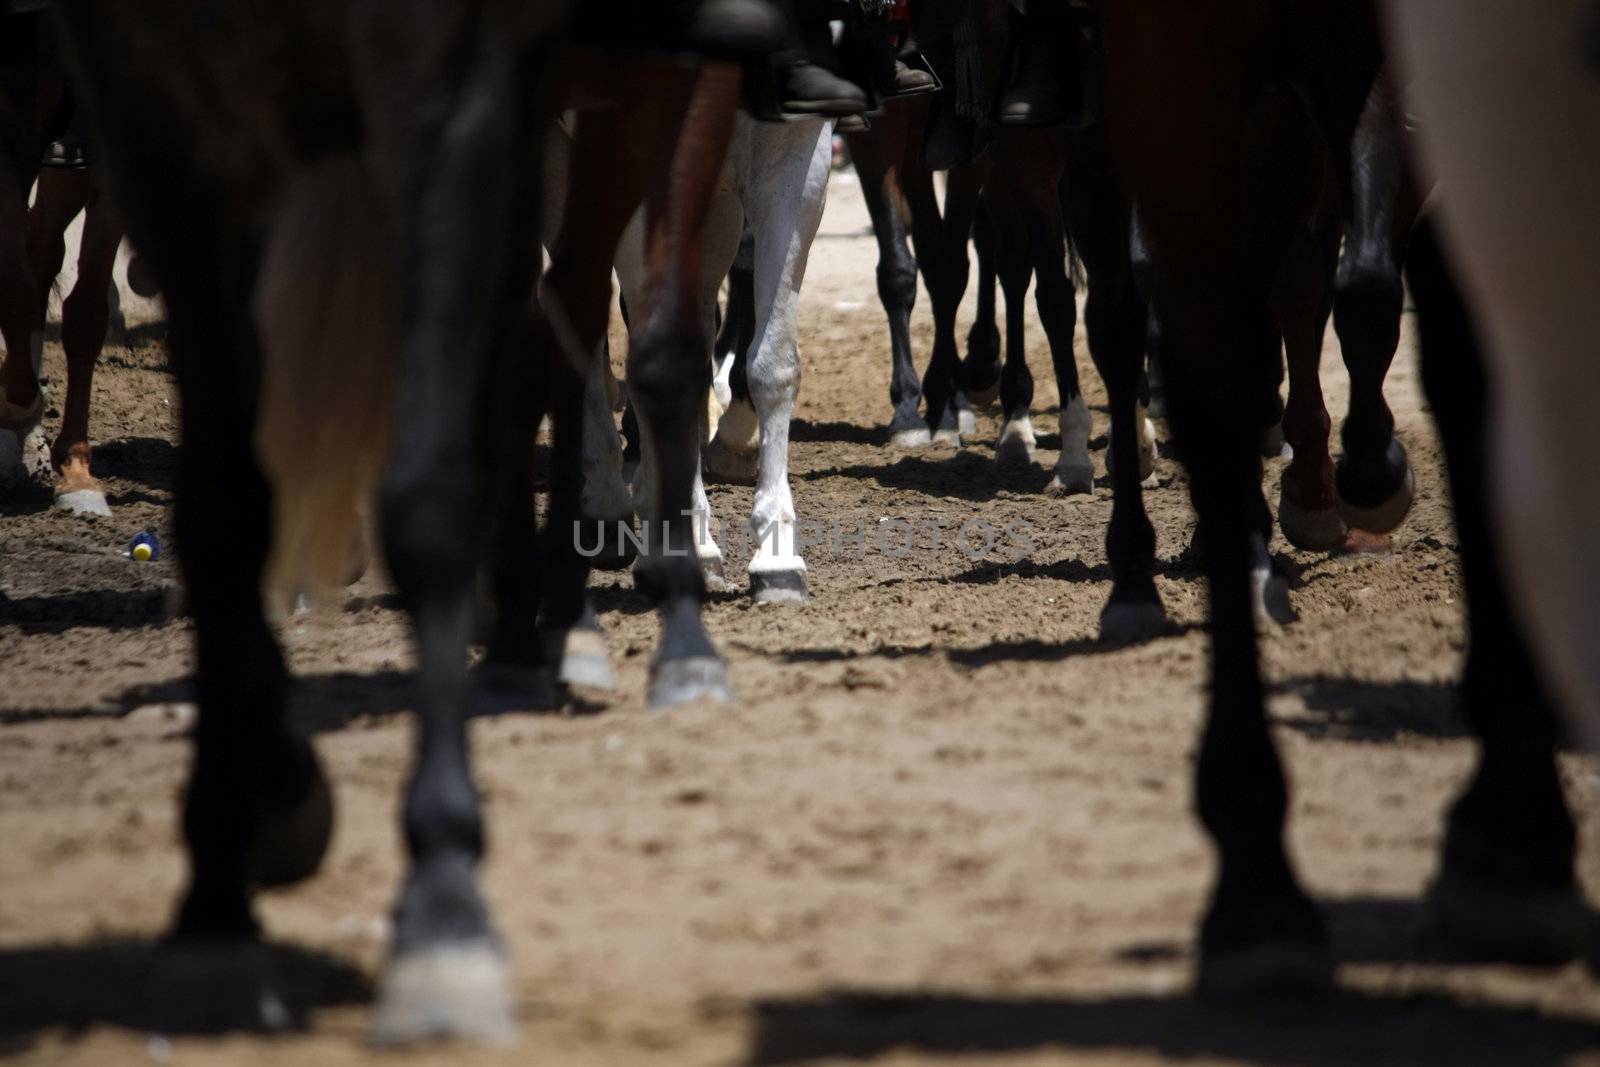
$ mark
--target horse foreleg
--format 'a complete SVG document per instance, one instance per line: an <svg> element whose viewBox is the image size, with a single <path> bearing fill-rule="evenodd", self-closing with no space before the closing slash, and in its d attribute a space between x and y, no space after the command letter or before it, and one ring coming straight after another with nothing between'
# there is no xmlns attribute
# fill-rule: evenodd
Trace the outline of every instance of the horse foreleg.
<svg viewBox="0 0 1600 1067"><path fill-rule="evenodd" d="M980 208L974 219L972 241L976 265L976 305L973 322L968 331L963 369L970 403L981 406L993 403L999 394L1002 353L1000 333L997 324L996 289L997 275L995 229L987 213Z"/></svg>
<svg viewBox="0 0 1600 1067"><path fill-rule="evenodd" d="M710 349L703 294L704 238L714 192L733 131L740 78L736 67L710 63L698 72L669 171L647 200L646 266L650 277L639 303L629 302L635 321L627 380L644 435L653 445L644 461L654 467L658 521L649 526L646 548L635 567L635 582L655 603L664 625L661 644L651 668L649 702L658 707L701 698L731 700L725 666L704 628L700 612L706 581L695 547L701 536L694 510L701 433L704 424Z"/></svg>
<svg viewBox="0 0 1600 1067"><path fill-rule="evenodd" d="M1026 300L1034 270L1029 243L1029 228L1036 221L1025 216L1010 168L1010 159L1003 159L985 194L989 254L1006 303L1005 361L998 382L1004 423L995 450L996 463L1026 465L1034 461L1036 440L1029 413L1034 393L1034 380L1026 362Z"/></svg>
<svg viewBox="0 0 1600 1067"><path fill-rule="evenodd" d="M749 525L755 546L749 567L752 597L758 602L804 602L808 597L805 563L799 552L798 526L788 478L789 425L801 382L801 363L798 342L799 298L809 254L823 212L831 163L831 123L794 124L787 131L769 127L758 132L745 201L756 240L755 285L758 313L756 340L749 360L748 387L760 428L759 471Z"/></svg>
<svg viewBox="0 0 1600 1067"><path fill-rule="evenodd" d="M0 367L0 431L10 431L21 437L37 426L43 416L45 400L39 381L43 337L40 293L28 256L26 236L28 229L27 188L12 156L13 145L0 142L0 337L7 351Z"/></svg>
<svg viewBox="0 0 1600 1067"><path fill-rule="evenodd" d="M97 173L90 178L75 285L62 304L62 341L67 363L67 387L62 426L52 449L52 462L59 476L55 491L55 505L78 513L107 515L111 514L102 488L92 475L89 430L93 375L106 338L110 312L108 300L116 256L124 230L103 181ZM45 179L42 175L38 202L43 201ZM46 220L47 232L56 232L54 220Z"/></svg>

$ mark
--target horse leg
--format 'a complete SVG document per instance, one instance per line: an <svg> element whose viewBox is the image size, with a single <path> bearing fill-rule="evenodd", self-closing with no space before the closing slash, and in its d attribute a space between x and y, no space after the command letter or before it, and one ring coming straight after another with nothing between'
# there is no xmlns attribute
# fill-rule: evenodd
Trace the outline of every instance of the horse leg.
<svg viewBox="0 0 1600 1067"><path fill-rule="evenodd" d="M995 462L1002 464L1028 465L1034 461L1036 440L1029 413L1034 393L1034 381L1026 360L1026 299L1034 273L1027 232L1034 220L1018 216L1021 207L1009 176L1001 176L1010 168L1002 161L983 196L990 205L988 215L994 267L1005 298L1006 310L1005 362L999 377L999 393L1004 421L995 451Z"/></svg>
<svg viewBox="0 0 1600 1067"><path fill-rule="evenodd" d="M1216 884L1201 931L1198 985L1204 992L1326 984L1330 969L1322 920L1296 881L1283 842L1288 787L1267 726L1256 647L1251 573L1259 532L1258 411L1251 399L1255 370L1244 356L1251 317L1246 254L1241 244L1243 109L1248 31L1239 12L1220 2L1171 1L1111 4L1106 10L1110 120L1129 190L1138 204L1154 258L1172 426L1192 475L1191 494L1205 533L1202 541L1211 596L1211 693L1195 775L1198 814L1220 853Z"/></svg>
<svg viewBox="0 0 1600 1067"><path fill-rule="evenodd" d="M746 226L741 235L733 262L728 272L728 297L726 311L719 328L714 353L713 395L724 410L732 403L734 394L733 375L742 370L736 357L747 352L754 339L756 318L754 287L754 236Z"/></svg>
<svg viewBox="0 0 1600 1067"><path fill-rule="evenodd" d="M391 955L380 982L371 1033L377 1041L394 1042L444 1035L503 1040L514 1026L503 952L478 885L477 868L485 849L481 802L472 780L466 723L470 688L466 651L478 618L478 576L497 483L519 493L525 468L506 478L493 446L513 447L518 435L501 398L523 392L504 385L507 374L516 382L537 260L539 155L545 127L534 106L539 55L497 56L492 50L481 61L468 64L426 128L405 139L415 181L403 263L412 265L400 311L395 410L404 413L405 431L396 433L379 493L386 555L402 601L413 621L418 659L416 760L405 799L404 826L411 862L396 905ZM538 592L528 578L496 637L496 650L540 681L540 646L527 614ZM460 323L483 324L462 337Z"/></svg>
<svg viewBox="0 0 1600 1067"><path fill-rule="evenodd" d="M1413 496L1413 477L1405 449L1394 434L1394 419L1383 395L1383 384L1398 345L1403 291L1400 276L1405 244L1404 229L1397 225L1397 206L1416 200L1404 194L1408 183L1402 120L1394 95L1382 77L1374 80L1342 168L1346 210L1344 251L1335 276L1333 317L1350 380L1349 408L1342 430L1343 453L1336 474L1339 510L1349 526L1377 533L1392 531L1409 511Z"/></svg>
<svg viewBox="0 0 1600 1067"><path fill-rule="evenodd" d="M21 438L38 425L43 415L46 400L38 381L42 356L42 300L29 260L26 238L28 231L27 183L15 151L20 149L0 138L0 337L7 351L0 367L0 431L9 431Z"/></svg>
<svg viewBox="0 0 1600 1067"><path fill-rule="evenodd" d="M1342 542L1347 530L1335 505L1334 468L1328 449L1330 425L1320 382L1322 341L1331 307L1330 281L1338 253L1339 235L1331 212L1325 212L1291 241L1275 283L1275 299L1289 374L1288 400L1283 421L1284 435L1294 454L1282 476L1277 520L1286 538L1299 548L1316 551L1332 550Z"/></svg>
<svg viewBox="0 0 1600 1067"><path fill-rule="evenodd" d="M759 603L801 603L809 598L788 474L789 427L802 376L797 334L800 293L811 247L824 210L831 159L831 123L794 124L786 128L766 126L757 130L744 199L756 239L755 290L758 311L756 341L749 360L748 385L760 427L759 473L749 525L755 546L749 566L752 598Z"/></svg>
<svg viewBox="0 0 1600 1067"><path fill-rule="evenodd" d="M1586 911L1574 877L1575 827L1563 797L1554 756L1559 729L1510 602L1492 533L1485 441L1490 396L1481 351L1447 261L1429 224L1425 223L1412 238L1408 270L1417 308L1423 382L1444 445L1461 549L1469 628L1468 655L1460 690L1464 708L1482 744L1477 772L1450 812L1440 869L1429 895L1429 933L1476 958L1559 964L1582 954L1586 941Z"/></svg>
<svg viewBox="0 0 1600 1067"><path fill-rule="evenodd" d="M968 332L963 366L970 403L983 406L993 403L1000 393L1001 351L995 296L997 273L995 254L996 235L992 221L980 201L980 209L974 219L972 242L976 260L977 280L977 298L974 320Z"/></svg>
<svg viewBox="0 0 1600 1067"><path fill-rule="evenodd" d="M703 451L702 477L730 484L755 485L759 472L759 455L765 444L750 381L751 351L761 340L768 306L759 281L763 240L748 188L741 188L738 195L717 193L707 222L704 293L713 301L721 280L718 275L728 263L730 251L736 264L744 230L752 235L750 275L738 284L730 275L730 294L736 284L749 286L748 300L752 323L742 333L749 338L744 348L733 350L723 366L726 376L720 376L728 399L717 421L717 428ZM768 133L765 126L745 123L737 135L735 152L745 152ZM751 179L740 167L740 176L747 182ZM697 510L702 491L697 489Z"/></svg>
<svg viewBox="0 0 1600 1067"><path fill-rule="evenodd" d="M975 422L961 387L959 355L955 338L955 319L968 282L970 264L968 245L978 197L987 174L987 163L982 162L948 171L942 218L930 173L926 169L902 170L902 183L912 215L914 250L928 287L935 323L934 345L921 386L926 402L926 424L933 439L960 446L960 434L974 432Z"/></svg>
<svg viewBox="0 0 1600 1067"><path fill-rule="evenodd" d="M104 343L109 322L108 298L116 256L123 230L103 181L97 173L89 178L76 284L62 305L62 341L67 363L67 386L62 425L52 450L53 465L58 472L55 505L80 514L110 515L103 490L92 475L89 424L94 371ZM54 219L46 219L46 232L57 232ZM42 175L37 203L44 200Z"/></svg>
<svg viewBox="0 0 1600 1067"><path fill-rule="evenodd" d="M1099 620L1101 639L1116 642L1144 640L1159 632L1167 623L1165 612L1153 579L1155 564L1155 534L1144 507L1141 482L1148 476L1143 438L1149 436L1153 464L1153 429L1138 402L1147 308L1135 282L1131 256L1131 210L1114 168L1103 126L1070 139L1062 201L1072 240L1083 261L1088 284L1084 315L1090 353L1108 391L1112 438L1106 454L1113 491L1112 512L1106 535L1107 557L1113 571L1113 588Z"/></svg>
<svg viewBox="0 0 1600 1067"><path fill-rule="evenodd" d="M693 508L707 388L710 344L703 301L704 238L714 193L732 135L740 80L736 67L708 63L698 74L666 180L652 190L647 201L647 263L649 279L638 304L629 301L637 320L629 359L628 384L645 437L651 444L643 462L654 467L659 521L635 567L635 582L656 605L663 622L662 642L650 671L649 702L655 708L701 698L731 700L726 669L704 629L700 607L707 581L694 548L700 539Z"/></svg>
<svg viewBox="0 0 1600 1067"><path fill-rule="evenodd" d="M911 346L910 319L917 296L917 262L908 246L901 188L902 170L896 165L907 133L903 109L889 109L883 122L869 134L850 135L851 153L878 244L877 288L889 322L892 364L890 394L893 413L890 425L891 444L896 447L921 447L932 439L919 411L922 395Z"/></svg>

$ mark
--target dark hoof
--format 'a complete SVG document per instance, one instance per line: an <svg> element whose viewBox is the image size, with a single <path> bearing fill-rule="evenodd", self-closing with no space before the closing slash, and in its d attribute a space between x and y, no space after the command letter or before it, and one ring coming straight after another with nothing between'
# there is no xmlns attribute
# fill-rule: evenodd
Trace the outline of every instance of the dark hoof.
<svg viewBox="0 0 1600 1067"><path fill-rule="evenodd" d="M704 655L667 660L658 660L651 667L648 695L649 707L662 708L704 699L720 703L732 702L732 693L728 682L726 666L721 659L713 655Z"/></svg>
<svg viewBox="0 0 1600 1067"><path fill-rule="evenodd" d="M320 865L331 839L333 820L331 792L310 743L300 741L309 764L309 775L296 798L287 804L268 808L259 817L254 829L249 861L251 884L263 888L274 888L298 883L312 876Z"/></svg>
<svg viewBox="0 0 1600 1067"><path fill-rule="evenodd" d="M1396 487L1377 498L1359 492L1352 484L1354 478L1347 459L1341 459L1336 475L1338 494L1337 507L1348 526L1376 533L1387 533L1398 527L1410 510L1414 497L1414 477L1405 450L1397 439L1392 439L1385 458L1387 467L1400 472Z"/></svg>
<svg viewBox="0 0 1600 1067"><path fill-rule="evenodd" d="M1196 974L1195 991L1202 998L1217 1000L1310 998L1325 994L1333 985L1333 962L1326 945L1313 942L1285 941L1203 952Z"/></svg>
<svg viewBox="0 0 1600 1067"><path fill-rule="evenodd" d="M1451 959L1558 967L1585 955L1589 945L1590 916L1582 898L1574 887L1553 888L1521 886L1447 870L1443 870L1429 891L1421 936L1424 948L1437 955Z"/></svg>
<svg viewBox="0 0 1600 1067"><path fill-rule="evenodd" d="M1302 508L1288 496L1287 486L1280 489L1277 520L1285 538L1297 548L1310 551L1332 551L1342 544L1347 533L1347 527L1337 508L1331 506L1324 508Z"/></svg>
<svg viewBox="0 0 1600 1067"><path fill-rule="evenodd" d="M1145 642L1159 635L1168 627L1168 619L1159 598L1154 600L1126 598L1119 599L1114 596L1103 609L1100 620L1100 638L1102 642L1119 645Z"/></svg>
<svg viewBox="0 0 1600 1067"><path fill-rule="evenodd" d="M147 982L144 1027L153 1032L184 1033L220 1033L230 1031L278 1032L288 1028L295 1022L272 978L269 952L257 939L240 937L222 939L173 937L162 943L153 953Z"/></svg>
<svg viewBox="0 0 1600 1067"><path fill-rule="evenodd" d="M1297 616L1290 599L1287 583L1269 566L1256 566L1251 569L1252 604L1258 632L1270 631L1277 626L1287 625L1296 621Z"/></svg>
<svg viewBox="0 0 1600 1067"><path fill-rule="evenodd" d="M1262 458L1270 459L1291 456L1292 451L1287 444L1284 434L1281 420L1264 428L1261 432L1259 440L1259 448Z"/></svg>
<svg viewBox="0 0 1600 1067"><path fill-rule="evenodd" d="M1080 464L1075 464L1064 467L1058 463L1051 481L1044 491L1047 496L1060 497L1089 494L1093 493L1093 467Z"/></svg>
<svg viewBox="0 0 1600 1067"><path fill-rule="evenodd" d="M750 571L750 587L752 600L759 604L777 604L800 605L809 602L805 569Z"/></svg>
<svg viewBox="0 0 1600 1067"><path fill-rule="evenodd" d="M561 704L552 670L548 666L505 663L486 661L476 669L473 679L471 713L475 715L494 715L517 712L554 710Z"/></svg>
<svg viewBox="0 0 1600 1067"><path fill-rule="evenodd" d="M379 984L376 1006L369 1030L369 1039L376 1044L392 1045L444 1038L504 1044L516 1038L508 969L502 953L491 941L481 939L426 946L397 953L388 963Z"/></svg>
<svg viewBox="0 0 1600 1067"><path fill-rule="evenodd" d="M579 520L580 528L575 533L577 543L586 553L593 549L589 564L595 569L607 571L625 570L632 565L637 555L637 544L625 534L624 530L632 530L632 517L625 516L621 518L600 520L584 518Z"/></svg>

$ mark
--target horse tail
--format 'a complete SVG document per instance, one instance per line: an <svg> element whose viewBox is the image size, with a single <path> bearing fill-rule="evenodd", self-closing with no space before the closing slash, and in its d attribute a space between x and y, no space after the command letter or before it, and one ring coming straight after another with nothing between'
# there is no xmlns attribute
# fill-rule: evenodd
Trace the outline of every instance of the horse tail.
<svg viewBox="0 0 1600 1067"><path fill-rule="evenodd" d="M393 402L395 230L358 157L350 154L323 161L299 176L287 191L270 233L253 299L262 354L260 404L255 433L256 454L273 489L273 539L264 585L269 601L285 607L300 593L314 594L345 584L365 565L364 517L389 449Z"/></svg>

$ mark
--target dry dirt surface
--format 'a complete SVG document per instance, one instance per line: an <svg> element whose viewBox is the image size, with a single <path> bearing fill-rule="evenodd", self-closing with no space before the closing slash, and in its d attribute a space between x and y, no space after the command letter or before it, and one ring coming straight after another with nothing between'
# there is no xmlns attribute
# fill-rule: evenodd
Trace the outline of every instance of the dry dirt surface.
<svg viewBox="0 0 1600 1067"><path fill-rule="evenodd" d="M1416 468L1417 506L1386 556L1333 559L1277 545L1301 619L1263 642L1275 732L1292 776L1292 857L1329 917L1340 965L1338 994L1310 1004L1209 1006L1190 998L1195 933L1214 863L1189 807L1205 659L1203 580L1181 557L1192 526L1182 474L1165 455L1147 499L1159 536L1160 590L1177 626L1151 643L1113 650L1096 643L1097 616L1111 586L1103 549L1110 488L1064 501L1041 496L1049 471L996 471L992 411L967 449L888 450L888 337L873 283L875 248L853 176L837 175L807 278L801 328L805 377L793 437L793 486L800 513L825 522L1027 521L1035 544L1025 559L971 560L946 537L898 557L845 543L810 550L813 601L803 608L754 608L743 595L745 557L729 550L734 591L712 597L707 626L729 659L736 703L647 712L642 693L658 627L626 575L601 576L596 596L622 686L555 713L478 720L472 738L491 831L485 886L513 960L521 1039L511 1048L372 1053L361 1040L403 857L396 812L409 752L407 626L379 578L363 579L343 607L291 618L281 630L297 677L296 710L336 781L337 835L319 876L258 905L294 1024L283 1033L150 1033L145 1024L152 950L185 877L175 807L189 758L183 705L192 656L171 553L145 565L125 557L129 536L147 527L171 542L176 405L157 328L109 346L98 383L94 425L115 518L92 522L55 513L37 491L0 502L0 1054L22 1063L703 1065L1159 1063L1341 1064L1600 1063L1600 991L1583 966L1541 971L1419 963L1409 937L1438 852L1442 815L1475 759L1452 695L1465 640L1456 548L1435 440L1419 393L1410 320L1388 392ZM1595 765L1567 756L1563 773L1581 825L1584 884L1600 890ZM1029 324L1043 462L1053 462L1055 389L1041 331ZM1079 332L1078 359L1095 416L1094 455L1104 463L1104 396ZM1331 407L1343 414L1345 375L1331 344L1325 362ZM713 487L718 515L744 515L750 489ZM913 328L920 359L932 340L924 295ZM49 345L51 382L64 381L60 346Z"/></svg>

